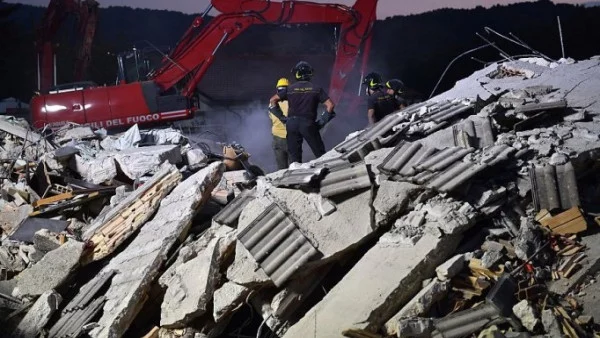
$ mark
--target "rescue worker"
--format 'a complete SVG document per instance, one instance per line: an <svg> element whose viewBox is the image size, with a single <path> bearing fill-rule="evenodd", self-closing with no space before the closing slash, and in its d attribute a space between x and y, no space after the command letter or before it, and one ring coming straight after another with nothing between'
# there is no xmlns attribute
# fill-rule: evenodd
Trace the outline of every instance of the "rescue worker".
<svg viewBox="0 0 600 338"><path fill-rule="evenodd" d="M397 101L399 105L400 109L403 109L408 106L408 105L406 101L401 95L402 95L405 88L404 84L401 80L397 79L392 79L390 80L389 80L385 83L386 91L388 94L393 96Z"/></svg>
<svg viewBox="0 0 600 338"><path fill-rule="evenodd" d="M277 165L279 170L288 168L288 156L286 135L287 136L285 123L284 123L288 115L288 101L277 102L282 113L283 118L278 117L269 111L269 116L272 122L272 132L273 138L272 145ZM286 92L289 85L289 80L286 78L280 78L276 84L277 93ZM279 96L284 96L283 94Z"/></svg>
<svg viewBox="0 0 600 338"><path fill-rule="evenodd" d="M367 103L369 124L373 124L379 121L387 115L399 109L399 105L393 96L384 91L383 90L383 81L380 74L372 72L370 73L364 78L363 83L366 87L366 91L369 96Z"/></svg>
<svg viewBox="0 0 600 338"><path fill-rule="evenodd" d="M306 140L316 158L325 154L325 147L319 131L320 129L335 116L334 109L334 104L325 91L311 82L313 74L313 69L310 64L304 61L300 61L292 70L296 82L288 86L287 92L279 92L270 99L269 111L276 117L286 124L288 153L291 163L295 162L302 163L302 146L303 140ZM289 108L287 119L283 114L278 104L281 100L287 100ZM319 103L325 104L326 112L323 112L318 118L317 111Z"/></svg>

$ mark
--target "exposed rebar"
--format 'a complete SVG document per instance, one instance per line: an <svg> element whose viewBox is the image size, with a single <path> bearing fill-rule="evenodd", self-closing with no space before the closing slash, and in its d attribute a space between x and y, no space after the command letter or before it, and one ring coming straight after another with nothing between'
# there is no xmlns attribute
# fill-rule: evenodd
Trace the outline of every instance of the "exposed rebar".
<svg viewBox="0 0 600 338"><path fill-rule="evenodd" d="M495 44L491 43L488 43L488 44L477 47L467 51L459 55L452 60L448 65L440 77L438 81L432 91L429 97L429 98L433 97L433 93L434 94L445 75L454 62L458 60L460 58L466 55L479 50L485 48L489 46L493 46Z"/></svg>
<svg viewBox="0 0 600 338"><path fill-rule="evenodd" d="M562 55L563 60L565 57L565 51L563 38L562 27L560 19L560 16L557 16L558 26L560 39Z"/></svg>
<svg viewBox="0 0 600 338"><path fill-rule="evenodd" d="M519 39L511 33L509 34L514 37L512 38L511 38L500 33L491 28L486 26L484 29L488 34L492 33L512 43L529 50L529 51L538 56L545 58L545 59L551 61L555 61L542 53L534 49L520 39Z"/></svg>

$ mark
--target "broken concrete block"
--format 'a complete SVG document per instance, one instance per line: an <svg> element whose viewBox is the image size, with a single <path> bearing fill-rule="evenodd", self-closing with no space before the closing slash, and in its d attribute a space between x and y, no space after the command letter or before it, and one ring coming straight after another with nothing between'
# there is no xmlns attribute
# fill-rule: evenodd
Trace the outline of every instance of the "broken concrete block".
<svg viewBox="0 0 600 338"><path fill-rule="evenodd" d="M518 319L520 320L523 325L528 331L533 332L536 326L540 321L537 317L537 315L534 309L527 300L522 300L513 307L513 312Z"/></svg>
<svg viewBox="0 0 600 338"><path fill-rule="evenodd" d="M20 297L31 296L38 296L49 290L56 288L66 281L72 272L79 264L80 259L84 249L84 243L79 242L70 240L58 248L47 253L40 261L24 271L16 277L17 282L17 286L14 293Z"/></svg>
<svg viewBox="0 0 600 338"><path fill-rule="evenodd" d="M515 249L515 253L518 258L526 262L542 245L542 237L538 229L526 218L521 218L521 225L519 231L519 233L514 245Z"/></svg>
<svg viewBox="0 0 600 338"><path fill-rule="evenodd" d="M57 311L62 300L61 295L50 289L42 294L28 311L24 318L20 321L17 327L11 336L17 338L25 338L36 337L43 329L55 311Z"/></svg>
<svg viewBox="0 0 600 338"><path fill-rule="evenodd" d="M443 282L437 279L435 279L426 286L393 317L385 324L386 330L388 335L397 335L400 337L405 337L401 334L402 330L399 326L403 318L416 317L426 315L434 304L447 296L449 289L450 282L448 281Z"/></svg>
<svg viewBox="0 0 600 338"><path fill-rule="evenodd" d="M216 162L196 173L181 183L166 197L162 200L159 208L152 220L146 223L128 246L121 252L112 258L108 264L102 269L101 273L113 270L117 272L105 294L106 300L103 307L102 316L97 320L98 326L89 333L93 337L118 337L123 335L143 305L159 270L167 258L167 254L176 241L186 234L191 224L193 217L210 197L211 191L218 183L224 170L224 165L220 162Z"/></svg>
<svg viewBox="0 0 600 338"><path fill-rule="evenodd" d="M404 319L400 319L397 324L398 329L397 332L397 337L403 337L425 338L430 337L434 329L433 322L430 318L406 318Z"/></svg>
<svg viewBox="0 0 600 338"><path fill-rule="evenodd" d="M94 184L98 184L106 182L117 176L117 167L113 157L111 156L103 155L97 158L90 160L86 160L77 154L72 162L71 168L82 176L87 181Z"/></svg>
<svg viewBox="0 0 600 338"><path fill-rule="evenodd" d="M272 283L270 278L258 264L256 261L244 246L240 244L236 245L234 262L231 264L227 270L227 279L237 284L249 287L254 287Z"/></svg>
<svg viewBox="0 0 600 338"><path fill-rule="evenodd" d="M306 337L306 333L316 330L316 337L338 337L342 331L349 329L364 329L375 332L407 303L412 296L416 294L421 287L421 281L433 275L436 266L455 250L461 236L445 236L440 239L426 234L413 248L377 244L367 252L335 287L315 306L284 334L284 338L299 337ZM370 283L364 283L367 278ZM339 314L342 308L343 315Z"/></svg>
<svg viewBox="0 0 600 338"><path fill-rule="evenodd" d="M542 322L545 332L551 337L562 337L564 336L560 325L557 319L552 310L548 309L542 311Z"/></svg>
<svg viewBox="0 0 600 338"><path fill-rule="evenodd" d="M422 190L420 187L409 183L384 180L381 182L375 198L373 202L373 207L375 211L375 227L378 228L386 224L389 224L398 218L398 217L406 207L410 197L412 197Z"/></svg>
<svg viewBox="0 0 600 338"><path fill-rule="evenodd" d="M46 229L42 229L35 232L33 239L33 244L36 249L41 252L46 253L53 250L58 248L61 244L57 234L51 232Z"/></svg>
<svg viewBox="0 0 600 338"><path fill-rule="evenodd" d="M251 289L231 282L227 282L214 292L213 311L213 317L215 322L219 322L223 317L227 316L243 302Z"/></svg>
<svg viewBox="0 0 600 338"><path fill-rule="evenodd" d="M235 248L235 258L233 263L227 268L227 279L234 283L248 287L252 287L271 283L271 280L254 259L245 247L238 243ZM239 218L238 227L238 233L244 229L265 210L268 205L263 204L271 202L264 199L255 199L250 201L242 211Z"/></svg>
<svg viewBox="0 0 600 338"><path fill-rule="evenodd" d="M214 290L219 278L219 267L216 260L216 252L217 240L213 240L198 256L181 265L176 268L173 276L169 280L167 289L161 307L161 319L160 323L162 327L173 328L183 328L194 319L205 313L213 295Z"/></svg>
<svg viewBox="0 0 600 338"><path fill-rule="evenodd" d="M298 190L276 188L266 182L259 184L261 188L257 190L258 204L252 205L269 205L272 201L287 214L294 222L302 233L310 242L313 247L317 248L323 255L322 259L315 264L323 264L351 249L359 243L374 235L374 228L371 223L371 207L372 193L371 189L355 194L352 198L348 198L341 201L336 201L336 211L323 217L312 201L311 195ZM239 231L248 225L241 217L238 226ZM409 196L397 203L406 205ZM265 207L260 207L262 212Z"/></svg>
<svg viewBox="0 0 600 338"><path fill-rule="evenodd" d="M196 170L201 168L207 165L208 163L208 158L206 154L200 149L189 149L185 154L186 159L188 166L191 170Z"/></svg>
<svg viewBox="0 0 600 338"><path fill-rule="evenodd" d="M453 257L435 269L437 276L439 280L444 281L449 280L461 272L465 265L465 257L462 253Z"/></svg>
<svg viewBox="0 0 600 338"><path fill-rule="evenodd" d="M196 257L211 245L213 245L213 241L217 241L216 248L216 261L220 268L224 268L224 263L235 253L236 229L216 223L212 223L214 224L202 234L199 239L194 242L188 244L181 248L175 262L172 263L159 279L159 283L163 288L167 288L169 284L169 280L176 274L176 268Z"/></svg>
<svg viewBox="0 0 600 338"><path fill-rule="evenodd" d="M485 252L481 259L482 263L482 266L487 269L491 268L493 266L497 263L502 259L504 255L501 251L489 251Z"/></svg>
<svg viewBox="0 0 600 338"><path fill-rule="evenodd" d="M68 142L72 140L82 140L98 138L98 137L93 131L90 127L84 126L75 127L70 129L64 130L60 130L56 132L55 141L60 144Z"/></svg>
<svg viewBox="0 0 600 338"><path fill-rule="evenodd" d="M178 164L182 162L181 152L179 146L173 145L166 145L164 146L156 146L136 148L131 148L123 150L115 154L114 157L120 168L126 176L133 180L137 179L147 174L155 172L161 164L167 161L171 164Z"/></svg>
<svg viewBox="0 0 600 338"><path fill-rule="evenodd" d="M549 162L550 165L563 165L569 162L569 158L567 155L559 153L555 153L550 157Z"/></svg>
<svg viewBox="0 0 600 338"><path fill-rule="evenodd" d="M0 227L4 232L9 234L13 232L33 211L32 205L26 204L15 208L9 207L4 207L4 209L0 211Z"/></svg>

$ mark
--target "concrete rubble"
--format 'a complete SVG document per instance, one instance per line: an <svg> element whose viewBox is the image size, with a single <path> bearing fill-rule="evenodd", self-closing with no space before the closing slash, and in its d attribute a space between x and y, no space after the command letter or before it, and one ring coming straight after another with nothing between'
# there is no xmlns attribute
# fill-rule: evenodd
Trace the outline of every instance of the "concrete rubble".
<svg viewBox="0 0 600 338"><path fill-rule="evenodd" d="M549 61L531 58L492 64L462 80L449 91L389 115L375 125L351 135L320 158L257 178L206 147L195 148L175 129L140 130L138 125L117 136L88 127L70 126L47 138L20 120L0 117L0 160L0 178L0 225L3 231L0 252L0 311L4 316L0 333L26 337L45 331L50 336L130 337L232 336L325 337L434 337L591 336L599 331L593 319L600 262L597 197L600 178L597 171L600 146L599 59Z"/></svg>

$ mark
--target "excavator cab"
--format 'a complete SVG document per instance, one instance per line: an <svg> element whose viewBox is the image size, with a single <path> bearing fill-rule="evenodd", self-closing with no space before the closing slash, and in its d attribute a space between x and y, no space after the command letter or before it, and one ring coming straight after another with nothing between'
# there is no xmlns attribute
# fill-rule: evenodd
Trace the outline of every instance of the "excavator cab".
<svg viewBox="0 0 600 338"><path fill-rule="evenodd" d="M168 54L169 49L165 47L159 48L153 46L139 48L133 47L131 51L122 52L117 55L117 64L118 68L117 83L122 84L136 82L146 81L150 80L151 75L154 70L160 66L163 55Z"/></svg>

